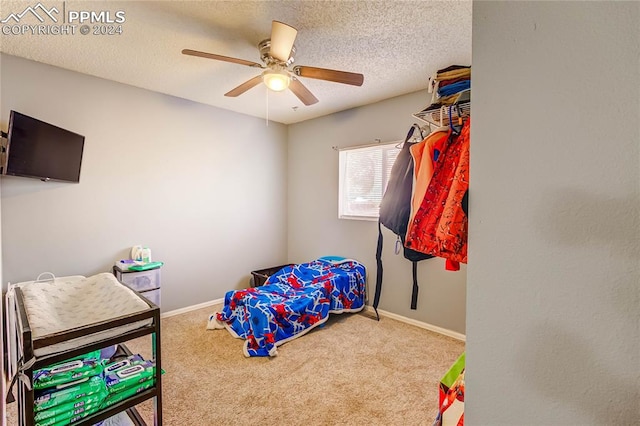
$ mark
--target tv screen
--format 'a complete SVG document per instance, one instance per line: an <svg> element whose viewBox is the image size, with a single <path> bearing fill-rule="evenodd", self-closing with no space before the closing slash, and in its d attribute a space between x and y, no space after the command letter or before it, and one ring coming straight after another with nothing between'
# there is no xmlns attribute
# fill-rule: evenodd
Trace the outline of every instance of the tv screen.
<svg viewBox="0 0 640 426"><path fill-rule="evenodd" d="M46 181L51 180L79 183L81 163L85 137L69 131L28 116L11 110L9 122L6 166L3 174L36 178Z"/></svg>

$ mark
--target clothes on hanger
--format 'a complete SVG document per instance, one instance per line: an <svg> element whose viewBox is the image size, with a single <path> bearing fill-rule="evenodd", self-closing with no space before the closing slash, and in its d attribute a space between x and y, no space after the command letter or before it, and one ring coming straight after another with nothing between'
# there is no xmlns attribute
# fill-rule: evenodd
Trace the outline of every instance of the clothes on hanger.
<svg viewBox="0 0 640 426"><path fill-rule="evenodd" d="M391 170L391 177L380 206L379 225L379 234L376 253L377 269L376 285L373 306L376 312L380 300L383 274L382 259L383 238L381 228L385 226L397 235L396 244L403 243L404 257L412 262L413 272L413 286L411 308L416 310L418 293L417 272L417 261L436 256L444 258L447 270L460 270L459 263L467 261L467 211L466 204L468 187L470 108L470 80L471 70L469 66L453 65L437 72L430 82L433 93L432 104L413 116L429 124L430 133L419 142L409 141L417 125L411 129Z"/></svg>
<svg viewBox="0 0 640 426"><path fill-rule="evenodd" d="M379 320L377 309L380 300L383 277L382 250L383 246L383 236L381 227L383 226L392 231L397 237L396 244L400 243L403 249L403 254L406 259L412 262L413 282L411 308L416 310L418 293L417 270L417 262L434 256L415 251L404 244L411 207L411 201L414 176L414 164L411 156L410 149L417 144L410 141L416 130L422 135L422 129L415 123L407 134L403 145L391 169L388 183L380 204L378 227L379 232L376 253L377 268L375 294L372 305Z"/></svg>
<svg viewBox="0 0 640 426"><path fill-rule="evenodd" d="M439 126L436 131L446 131L448 136L443 143L441 158L433 158L433 169L431 179L425 179L426 175L415 183L410 220L407 231L405 245L420 252L433 254L446 259L445 269L455 271L460 270L459 261L466 262L466 255L468 187L468 135L470 106L471 66L452 65L437 71L431 81L432 103L414 116ZM415 155L416 164L423 164L425 159ZM465 166L467 175L460 181L460 174ZM425 191L418 182L428 182L428 187ZM416 176L420 178L420 166L416 165ZM411 150L417 152L423 147L415 146ZM463 131L464 119L467 130ZM459 165L461 167L455 175Z"/></svg>
<svg viewBox="0 0 640 426"><path fill-rule="evenodd" d="M417 251L430 254L457 262L467 263L467 239L468 219L462 205L469 186L469 145L470 119L467 119L459 135L450 134L448 142L436 163L433 174L423 200L413 219L408 226L406 237L405 246Z"/></svg>
<svg viewBox="0 0 640 426"><path fill-rule="evenodd" d="M413 173L413 184L411 200L411 208L409 218L409 223L412 222L424 198L428 186L432 178L435 164L444 147L449 135L449 128L443 128L443 130L434 131L430 134L421 142L410 147L410 152L413 159L414 168Z"/></svg>

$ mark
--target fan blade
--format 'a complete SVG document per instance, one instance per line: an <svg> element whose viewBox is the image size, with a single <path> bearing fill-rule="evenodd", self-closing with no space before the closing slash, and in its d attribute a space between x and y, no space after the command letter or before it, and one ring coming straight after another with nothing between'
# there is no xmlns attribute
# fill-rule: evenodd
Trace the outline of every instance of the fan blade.
<svg viewBox="0 0 640 426"><path fill-rule="evenodd" d="M196 56L206 58L223 61L244 65L252 67L256 67L263 68L262 65L255 62L245 60L231 57L198 51L187 49L183 49L182 53L186 55Z"/></svg>
<svg viewBox="0 0 640 426"><path fill-rule="evenodd" d="M244 93L262 82L262 75L259 75L243 83L225 94L224 96L231 97L236 97Z"/></svg>
<svg viewBox="0 0 640 426"><path fill-rule="evenodd" d="M304 66L296 66L293 70L294 73L299 76L335 82L357 86L361 86L365 77L361 74L335 70L321 68Z"/></svg>
<svg viewBox="0 0 640 426"><path fill-rule="evenodd" d="M290 82L289 89L307 106L317 103L318 99L296 78L292 77Z"/></svg>
<svg viewBox="0 0 640 426"><path fill-rule="evenodd" d="M289 59L297 34L297 29L281 22L277 21L272 21L272 28L270 42L270 50L269 55L285 63Z"/></svg>

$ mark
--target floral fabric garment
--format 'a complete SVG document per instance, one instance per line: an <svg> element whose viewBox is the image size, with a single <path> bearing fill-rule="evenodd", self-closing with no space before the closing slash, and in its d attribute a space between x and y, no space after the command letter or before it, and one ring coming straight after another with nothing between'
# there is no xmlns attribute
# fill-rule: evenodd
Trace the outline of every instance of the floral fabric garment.
<svg viewBox="0 0 640 426"><path fill-rule="evenodd" d="M236 337L245 339L244 352L245 356L277 356L277 346L302 335L311 329L322 324L327 320L329 313L355 312L363 309L365 302L365 267L356 261L347 259L336 264L321 260L286 267L270 277L262 287L226 292L223 311L213 314L211 320L223 325Z"/></svg>

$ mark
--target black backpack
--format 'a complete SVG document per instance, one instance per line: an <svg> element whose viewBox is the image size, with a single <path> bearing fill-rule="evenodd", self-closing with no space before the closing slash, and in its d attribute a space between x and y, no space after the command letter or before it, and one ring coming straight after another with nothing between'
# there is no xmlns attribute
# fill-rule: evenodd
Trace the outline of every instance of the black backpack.
<svg viewBox="0 0 640 426"><path fill-rule="evenodd" d="M404 257L412 262L413 272L413 285L411 305L411 309L417 309L418 286L417 279L417 262L434 257L434 256L415 251L404 246L411 208L411 203L413 179L413 162L409 148L416 143L408 142L417 129L422 136L422 131L416 123L409 130L401 150L392 167L388 184L380 204L378 228L379 232L376 255L377 267L376 287L374 296L373 307L379 320L377 309L381 292L383 275L382 256L383 239L381 225L383 225L397 235L396 248L400 242L403 247Z"/></svg>

